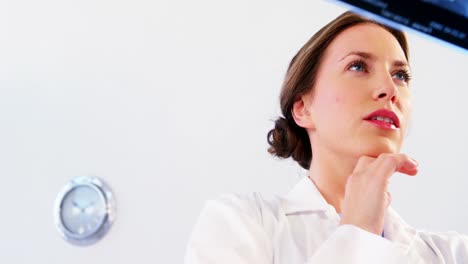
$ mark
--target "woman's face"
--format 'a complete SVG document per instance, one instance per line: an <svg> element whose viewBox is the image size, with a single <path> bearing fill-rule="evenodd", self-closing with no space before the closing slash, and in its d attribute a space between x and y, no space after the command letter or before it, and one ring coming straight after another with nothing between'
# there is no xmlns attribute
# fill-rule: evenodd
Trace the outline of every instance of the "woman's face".
<svg viewBox="0 0 468 264"><path fill-rule="evenodd" d="M399 153L407 129L411 111L411 100L409 86L409 67L403 51L395 37L383 28L377 25L367 23L354 26L345 30L338 35L328 47L323 57L309 103L305 105L311 114L313 125L308 129L312 142L312 151L317 143L323 148L346 155L352 155L357 158L363 155L376 157L382 153Z"/></svg>

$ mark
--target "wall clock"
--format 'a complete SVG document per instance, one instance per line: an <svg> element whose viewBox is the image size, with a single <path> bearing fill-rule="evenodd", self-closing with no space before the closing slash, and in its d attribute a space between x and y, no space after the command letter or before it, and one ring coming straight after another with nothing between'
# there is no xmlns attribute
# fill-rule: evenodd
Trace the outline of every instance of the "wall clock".
<svg viewBox="0 0 468 264"><path fill-rule="evenodd" d="M114 197L109 187L103 181L96 177L76 177L66 184L57 197L54 210L56 226L64 239L73 244L83 246L92 244L98 241L107 233L113 222L115 217L115 204Z"/></svg>

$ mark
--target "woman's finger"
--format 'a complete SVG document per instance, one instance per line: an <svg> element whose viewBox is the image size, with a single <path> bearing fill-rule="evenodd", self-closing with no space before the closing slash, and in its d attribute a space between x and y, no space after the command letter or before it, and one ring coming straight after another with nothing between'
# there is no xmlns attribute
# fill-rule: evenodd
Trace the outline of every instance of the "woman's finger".
<svg viewBox="0 0 468 264"><path fill-rule="evenodd" d="M396 172L399 172L411 175L415 175L417 172L417 163L415 160L404 154L382 154L374 161L374 167L375 171L378 171L381 178L381 180L386 180L390 177Z"/></svg>

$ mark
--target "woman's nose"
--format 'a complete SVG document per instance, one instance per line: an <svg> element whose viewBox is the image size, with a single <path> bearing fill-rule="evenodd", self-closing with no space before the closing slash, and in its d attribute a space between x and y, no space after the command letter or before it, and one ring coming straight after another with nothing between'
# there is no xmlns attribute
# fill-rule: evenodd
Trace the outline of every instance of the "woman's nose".
<svg viewBox="0 0 468 264"><path fill-rule="evenodd" d="M392 102L393 104L397 101L398 92L397 88L391 76L382 79L378 82L378 86L374 93L374 100L380 101L381 100L388 100Z"/></svg>

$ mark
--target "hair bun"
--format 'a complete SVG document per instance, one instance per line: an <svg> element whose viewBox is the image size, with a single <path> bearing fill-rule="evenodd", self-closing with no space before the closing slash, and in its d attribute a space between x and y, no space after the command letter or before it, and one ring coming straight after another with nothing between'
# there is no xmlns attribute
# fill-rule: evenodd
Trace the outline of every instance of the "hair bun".
<svg viewBox="0 0 468 264"><path fill-rule="evenodd" d="M311 148L308 135L305 129L300 127L295 123L288 122L285 118L279 117L275 122L275 127L268 132L267 139L269 145L268 152L271 154L281 158L287 158L291 157L301 165L305 169L309 169L312 156L311 152Z"/></svg>

